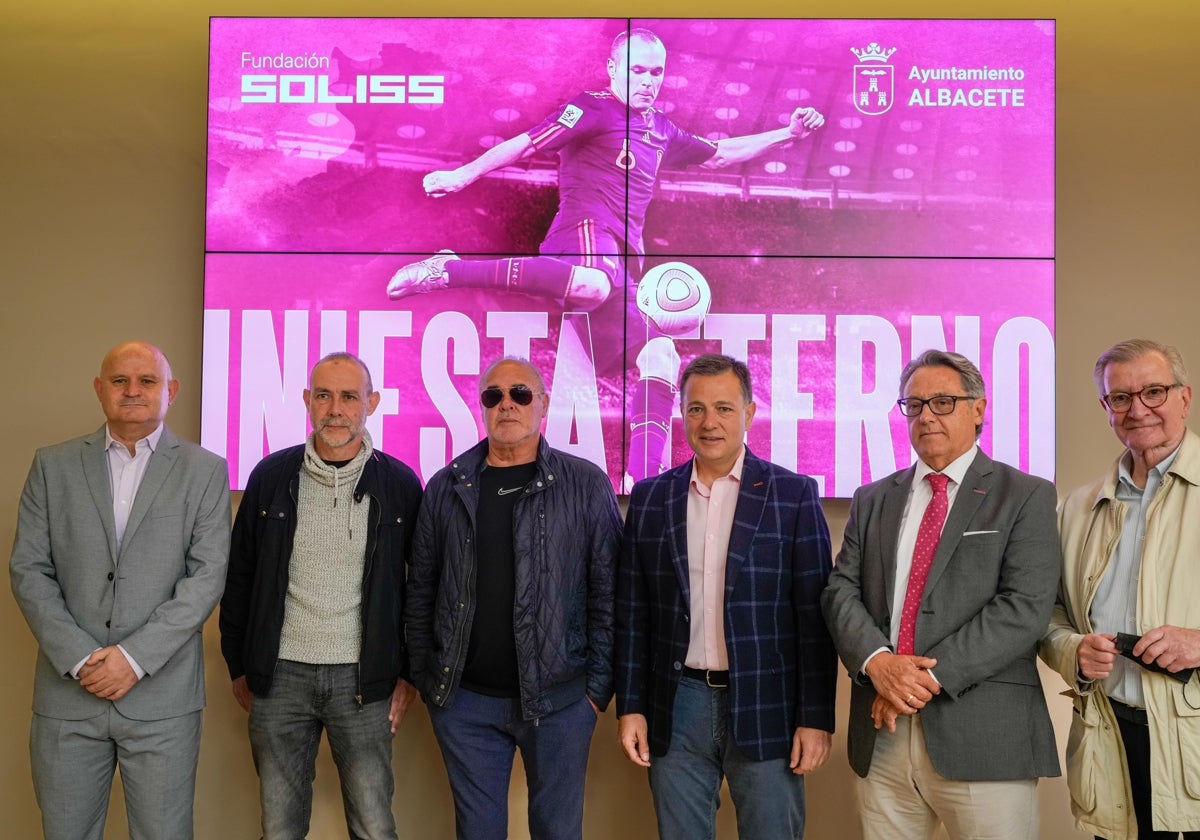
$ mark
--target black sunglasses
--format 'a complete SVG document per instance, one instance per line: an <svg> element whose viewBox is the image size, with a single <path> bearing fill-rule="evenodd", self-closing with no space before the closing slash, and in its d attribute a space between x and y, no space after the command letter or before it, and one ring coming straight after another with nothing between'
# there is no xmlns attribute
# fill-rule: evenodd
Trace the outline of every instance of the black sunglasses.
<svg viewBox="0 0 1200 840"><path fill-rule="evenodd" d="M513 402L520 406L527 406L531 404L535 393L526 385L516 385L508 388L508 395ZM504 390L497 386L489 386L480 393L480 401L484 408L491 409L500 404L504 396Z"/></svg>

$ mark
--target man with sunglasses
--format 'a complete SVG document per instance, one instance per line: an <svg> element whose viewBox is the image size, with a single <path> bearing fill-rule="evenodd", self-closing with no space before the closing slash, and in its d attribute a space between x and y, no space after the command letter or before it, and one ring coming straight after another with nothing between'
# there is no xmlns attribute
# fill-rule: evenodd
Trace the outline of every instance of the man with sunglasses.
<svg viewBox="0 0 1200 840"><path fill-rule="evenodd" d="M1099 356L1093 372L1101 407L1125 450L1100 479L1069 494L1060 514L1064 569L1059 598L1041 648L1042 657L1066 680L1075 706L1066 764L1077 827L1106 839L1200 837L1200 677L1188 672L1200 665L1200 566L1196 563L1200 536L1200 439L1185 426L1192 395L1182 358L1176 347L1135 338L1118 343Z"/></svg>
<svg viewBox="0 0 1200 840"><path fill-rule="evenodd" d="M912 360L901 373L899 408L908 423L915 465L857 490L852 501L842 547L823 597L824 617L852 681L848 744L849 760L858 777L859 810L864 840L933 836L940 823L952 838L1028 839L1038 837L1037 778L1060 774L1055 740L1037 670L1037 643L1053 606L1060 568L1053 485L988 457L977 446L987 404L983 379L976 366L960 354L929 349Z"/></svg>
<svg viewBox="0 0 1200 840"><path fill-rule="evenodd" d="M528 781L530 836L558 840L581 838L585 772L596 718L613 696L613 582L622 526L616 499L606 474L590 462L550 448L540 430L550 400L540 373L526 360L508 356L490 364L479 380L486 438L434 475L428 483L415 534L406 605L407 634L414 682L424 698L445 763L455 804L457 836L474 840L508 837L508 793L515 750L520 748Z"/></svg>

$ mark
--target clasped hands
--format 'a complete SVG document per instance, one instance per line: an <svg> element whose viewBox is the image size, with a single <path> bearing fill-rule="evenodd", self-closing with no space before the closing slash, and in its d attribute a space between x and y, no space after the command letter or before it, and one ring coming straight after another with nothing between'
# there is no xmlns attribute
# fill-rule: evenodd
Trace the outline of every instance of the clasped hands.
<svg viewBox="0 0 1200 840"><path fill-rule="evenodd" d="M95 650L79 670L78 676L81 686L97 697L113 701L121 699L139 679L118 645L113 645Z"/></svg>
<svg viewBox="0 0 1200 840"><path fill-rule="evenodd" d="M876 730L886 725L889 731L894 732L896 721L900 715L911 715L924 708L934 695L940 693L941 687L930 671L938 662L933 658L911 655L899 655L884 651L874 656L867 664L865 670L876 691L871 712Z"/></svg>

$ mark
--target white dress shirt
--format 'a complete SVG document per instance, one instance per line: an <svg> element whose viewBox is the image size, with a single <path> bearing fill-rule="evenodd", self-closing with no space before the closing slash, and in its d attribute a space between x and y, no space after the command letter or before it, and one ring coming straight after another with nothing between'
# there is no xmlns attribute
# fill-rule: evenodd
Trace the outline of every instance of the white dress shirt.
<svg viewBox="0 0 1200 840"><path fill-rule="evenodd" d="M119 556L124 535L132 508L152 455L157 447L163 432L163 426L161 422L155 430L135 443L135 449L132 456L126 445L113 437L107 425L105 429L105 445L116 534L115 556ZM145 675L145 671L128 653L122 646L117 645L139 680ZM80 670L90 657L90 653L70 671L72 677L77 679Z"/></svg>
<svg viewBox="0 0 1200 840"><path fill-rule="evenodd" d="M932 487L925 477L935 471L918 458L907 501L901 518L895 563L896 571L889 632L891 651L896 650L902 614L912 567L913 554L921 521L932 497ZM948 477L947 490L947 521L959 488L978 452L978 445L973 445L969 450L949 464L941 473ZM864 663L862 673L866 674L866 666L874 657L889 648L881 647L870 655Z"/></svg>

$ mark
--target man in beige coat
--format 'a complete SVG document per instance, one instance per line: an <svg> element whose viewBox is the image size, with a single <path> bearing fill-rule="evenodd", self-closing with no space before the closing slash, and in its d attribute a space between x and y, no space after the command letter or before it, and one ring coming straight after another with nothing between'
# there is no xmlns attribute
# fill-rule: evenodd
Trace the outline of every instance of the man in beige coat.
<svg viewBox="0 0 1200 840"><path fill-rule="evenodd" d="M1200 665L1200 438L1185 427L1192 397L1182 359L1176 348L1146 340L1128 340L1115 345L1099 357L1093 373L1109 423L1126 450L1101 479L1069 494L1059 513L1064 562L1059 599L1039 652L1073 689L1074 712L1067 754L1069 788L1077 827L1107 839L1200 837L1200 677L1186 671Z"/></svg>

